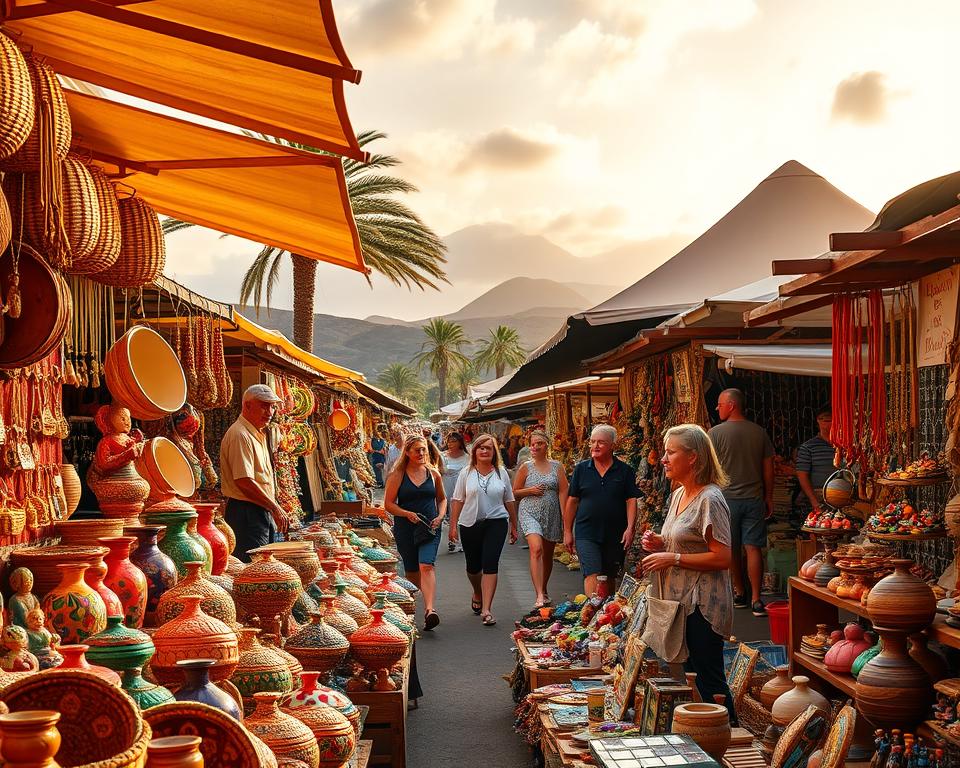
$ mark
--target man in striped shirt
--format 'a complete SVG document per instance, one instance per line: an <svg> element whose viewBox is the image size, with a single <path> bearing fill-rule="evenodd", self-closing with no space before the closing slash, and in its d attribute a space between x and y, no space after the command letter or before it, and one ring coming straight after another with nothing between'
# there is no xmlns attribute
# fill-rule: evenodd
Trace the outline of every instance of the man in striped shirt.
<svg viewBox="0 0 960 768"><path fill-rule="evenodd" d="M817 411L816 418L819 431L818 435L805 442L799 447L796 466L798 480L801 488L813 510L819 513L821 508L823 484L835 470L834 464L835 448L829 441L832 421L832 407L828 404L823 406Z"/></svg>

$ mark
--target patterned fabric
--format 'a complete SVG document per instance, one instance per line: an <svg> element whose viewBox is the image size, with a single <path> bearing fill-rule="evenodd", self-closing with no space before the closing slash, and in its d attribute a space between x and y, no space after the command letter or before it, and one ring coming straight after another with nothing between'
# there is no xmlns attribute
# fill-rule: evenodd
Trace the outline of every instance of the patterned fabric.
<svg viewBox="0 0 960 768"><path fill-rule="evenodd" d="M550 474L544 474L538 471L533 461L526 462L527 472L524 488L530 488L542 483L545 488L543 496L525 496L519 501L518 518L521 535L538 534L548 541L563 542L563 525L558 490L559 486L557 473L560 465L558 461L550 460Z"/></svg>
<svg viewBox="0 0 960 768"><path fill-rule="evenodd" d="M711 526L713 540L728 546L731 542L728 506L720 489L715 485L707 485L678 516L677 512L684 488L678 488L671 497L670 507L661 532L667 552L686 554L707 553L709 549L705 537L706 529ZM714 630L723 637L729 637L732 631L733 619L733 594L728 570L702 572L680 567L670 567L663 571L663 598L684 602L688 616L698 608Z"/></svg>

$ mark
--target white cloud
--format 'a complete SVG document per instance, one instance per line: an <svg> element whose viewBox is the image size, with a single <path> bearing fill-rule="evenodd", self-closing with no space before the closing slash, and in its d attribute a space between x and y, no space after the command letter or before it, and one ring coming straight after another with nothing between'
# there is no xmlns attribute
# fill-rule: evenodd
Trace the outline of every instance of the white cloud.
<svg viewBox="0 0 960 768"><path fill-rule="evenodd" d="M832 117L837 120L848 120L856 123L871 124L880 122L886 117L890 94L886 84L886 76L877 70L853 74L838 84L835 91L832 109Z"/></svg>

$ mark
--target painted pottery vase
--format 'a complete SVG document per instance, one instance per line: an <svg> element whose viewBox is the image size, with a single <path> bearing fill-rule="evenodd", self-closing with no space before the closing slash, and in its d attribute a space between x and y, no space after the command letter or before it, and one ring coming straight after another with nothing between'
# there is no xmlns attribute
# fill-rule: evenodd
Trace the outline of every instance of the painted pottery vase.
<svg viewBox="0 0 960 768"><path fill-rule="evenodd" d="M319 681L320 673L316 671L306 671L302 673L302 686L291 694L286 705L288 709L295 710L301 707L313 706L321 704L331 706L347 719L354 731L356 738L360 739L360 711L352 701L343 693L335 689L322 685Z"/></svg>
<svg viewBox="0 0 960 768"><path fill-rule="evenodd" d="M70 644L81 643L88 637L101 631L106 628L106 607L101 596L84 581L84 574L89 564L83 563L63 563L58 566L62 576L61 582L43 598L41 605L47 618L47 625L50 630L60 636L61 642Z"/></svg>
<svg viewBox="0 0 960 768"><path fill-rule="evenodd" d="M690 702L676 705L673 712L672 733L690 736L704 751L720 763L730 743L731 737L731 730L728 710L725 706L703 702Z"/></svg>
<svg viewBox="0 0 960 768"><path fill-rule="evenodd" d="M209 541L200 534L198 530L198 515L187 522L187 532L202 548L204 552L204 569L207 574L211 574L213 566L213 551Z"/></svg>
<svg viewBox="0 0 960 768"><path fill-rule="evenodd" d="M228 556L233 553L236 547L236 536L232 528L227 522L223 514L224 510L223 505L220 505L215 513L213 523L216 528L221 532L227 541L228 549Z"/></svg>
<svg viewBox="0 0 960 768"><path fill-rule="evenodd" d="M184 562L186 573L175 586L163 594L157 604L156 617L157 624L161 626L179 615L183 609L182 595L195 594L202 596L201 608L204 612L231 626L237 622L236 608L230 595L207 576L203 570L203 561Z"/></svg>
<svg viewBox="0 0 960 768"><path fill-rule="evenodd" d="M255 549L252 553L254 561L247 565L239 575L234 578L234 588L233 595L239 615L244 618L255 615L263 617L286 616L292 608L302 587L299 575L294 569L276 560L271 552L263 552Z"/></svg>
<svg viewBox="0 0 960 768"><path fill-rule="evenodd" d="M326 594L321 596L320 602L321 606L321 610L325 623L338 631L348 639L359 627L356 621L347 614L340 610L336 603L336 596L331 594Z"/></svg>
<svg viewBox="0 0 960 768"><path fill-rule="evenodd" d="M253 694L263 692L289 693L293 688L292 677L285 660L268 647L263 646L258 639L260 629L243 628L240 633L240 655L238 664L230 679L241 693L244 705L244 714L249 715L256 707Z"/></svg>
<svg viewBox="0 0 960 768"><path fill-rule="evenodd" d="M121 679L118 673L104 666L89 663L85 655L90 646L82 644L76 645L61 645L59 650L64 660L57 670L80 670L94 674L116 687L120 687Z"/></svg>
<svg viewBox="0 0 960 768"><path fill-rule="evenodd" d="M284 648L301 663L304 670L326 673L332 671L345 658L351 647L349 640L339 631L325 621L325 617L320 613L316 613L311 616L311 623L289 637Z"/></svg>
<svg viewBox="0 0 960 768"><path fill-rule="evenodd" d="M90 559L90 565L83 576L86 583L100 595L104 603L108 617L112 615L124 616L124 607L117 594L103 582L108 570L103 557L99 555Z"/></svg>
<svg viewBox="0 0 960 768"><path fill-rule="evenodd" d="M263 646L269 649L282 658L290 673L292 684L292 689L297 691L301 686L301 676L303 672L303 667L300 661L281 646L279 641L280 633L278 626L274 634L262 634L258 639Z"/></svg>
<svg viewBox="0 0 960 768"><path fill-rule="evenodd" d="M829 718L831 710L829 701L822 695L809 687L809 678L805 676L794 676L792 680L794 687L789 691L780 695L774 703L771 709L771 717L775 725L786 726L799 714L804 712L808 706L814 706Z"/></svg>
<svg viewBox="0 0 960 768"><path fill-rule="evenodd" d="M235 579L242 571L246 565L246 564L231 554L228 558L225 574L231 577L231 579Z"/></svg>
<svg viewBox="0 0 960 768"><path fill-rule="evenodd" d="M945 660L940 654L935 652L928 647L928 637L925 633L916 633L909 636L910 648L909 656L915 661L926 671L932 683L938 682L946 677L949 672L949 668Z"/></svg>
<svg viewBox="0 0 960 768"><path fill-rule="evenodd" d="M130 561L144 574L147 584L147 599L145 617L145 624L152 627L156 622L155 616L158 602L161 596L177 585L178 575L176 566L172 559L158 548L158 536L165 531L164 526L152 525L139 525L124 527L124 535L136 536L137 542L130 555Z"/></svg>
<svg viewBox="0 0 960 768"><path fill-rule="evenodd" d="M121 687L137 704L141 711L174 701L174 696L167 688L149 682L142 677L142 670L138 668L128 668L123 671L121 682Z"/></svg>
<svg viewBox="0 0 960 768"><path fill-rule="evenodd" d="M91 557L98 555L105 556L109 551L103 546L73 546L53 545L55 546L29 547L14 550L10 555L10 565L15 569L22 567L29 569L34 579L32 593L41 600L63 580L63 573L59 566L68 563L82 563L89 565Z"/></svg>
<svg viewBox="0 0 960 768"><path fill-rule="evenodd" d="M198 514L197 527L198 534L206 540L210 547L212 556L211 567L211 574L220 575L225 571L228 556L232 551L225 536L214 524L214 516L220 505L219 504L198 502L193 504Z"/></svg>
<svg viewBox="0 0 960 768"><path fill-rule="evenodd" d="M312 731L298 719L279 710L278 703L281 694L264 692L255 694L256 708L254 712L245 722L246 727L269 747L280 760L287 758L302 761L312 768L319 768L319 749L317 740Z"/></svg>
<svg viewBox="0 0 960 768"><path fill-rule="evenodd" d="M340 567L338 571L338 577L343 583L349 586L353 586L363 591L369 588L370 582L359 575L349 567L349 558L337 558L340 563Z"/></svg>
<svg viewBox="0 0 960 768"><path fill-rule="evenodd" d="M76 546L99 546L97 540L101 537L122 535L124 524L122 519L112 518L95 518L54 522L54 530L61 539L61 545Z"/></svg>
<svg viewBox="0 0 960 768"><path fill-rule="evenodd" d="M412 633L414 629L413 624L407 620L407 616L404 611L395 604L389 603L386 599L386 593L378 592L373 594L375 599L371 609L383 610L384 620L392 624L402 631L408 634Z"/></svg>
<svg viewBox="0 0 960 768"><path fill-rule="evenodd" d="M9 768L58 768L58 764L54 759L61 746L61 736L56 726L61 716L59 712L48 710L28 710L0 715L0 763Z"/></svg>
<svg viewBox="0 0 960 768"><path fill-rule="evenodd" d="M358 626L362 627L371 621L371 611L358 599L347 593L345 584L341 584L336 585L336 594L335 603L338 608L356 621Z"/></svg>
<svg viewBox="0 0 960 768"><path fill-rule="evenodd" d="M133 668L142 668L153 656L154 646L150 636L136 629L125 626L122 616L108 616L106 629L86 639L86 643L89 647L85 655L91 663L101 665L118 672Z"/></svg>
<svg viewBox="0 0 960 768"><path fill-rule="evenodd" d="M401 575L395 574L390 578L393 582L404 589L412 597L416 595L420 590L415 584Z"/></svg>
<svg viewBox="0 0 960 768"><path fill-rule="evenodd" d="M936 598L930 586L908 572L914 562L904 559L896 559L892 561L895 571L881 580L870 589L866 605L869 616L875 627L898 630L913 633L923 630L932 622L936 614Z"/></svg>
<svg viewBox="0 0 960 768"><path fill-rule="evenodd" d="M323 527L315 530L309 530L304 533L304 539L313 542L315 546L333 547L336 543L331 532Z"/></svg>
<svg viewBox="0 0 960 768"><path fill-rule="evenodd" d="M835 559L832 552L828 550L824 552L823 560L816 572L814 580L817 585L825 588L829 582L840 573L835 563Z"/></svg>
<svg viewBox="0 0 960 768"><path fill-rule="evenodd" d="M849 674L856 658L864 651L871 647L872 643L864 637L864 628L855 623L848 623L844 629L844 639L833 645L827 652L824 659L824 663L829 670L841 674Z"/></svg>
<svg viewBox="0 0 960 768"><path fill-rule="evenodd" d="M137 541L134 536L103 537L98 541L110 551L104 559L108 571L104 579L105 585L117 594L124 608L124 620L128 627L142 627L146 610L148 596L147 589L147 578L139 568L130 561L131 546Z"/></svg>
<svg viewBox="0 0 960 768"><path fill-rule="evenodd" d="M317 576L321 568L319 559L311 543L304 541L298 542L284 542L266 545L260 549L270 551L278 561L288 565L296 571L300 577L302 586L306 588Z"/></svg>
<svg viewBox="0 0 960 768"><path fill-rule="evenodd" d="M215 682L228 679L235 669L239 660L239 649L237 636L232 628L222 621L203 612L200 605L203 596L193 594L182 596L183 610L178 616L157 629L153 636L156 651L151 663L151 669L158 682L167 685L178 684L181 674L175 663L182 660L201 658L213 659L215 663L210 669L210 677Z"/></svg>
<svg viewBox="0 0 960 768"><path fill-rule="evenodd" d="M907 652L907 632L877 628L882 638L883 649L878 654L864 665L857 678L855 690L856 709L875 727L886 729L912 727L923 720L933 698L933 691L928 674Z"/></svg>
<svg viewBox="0 0 960 768"><path fill-rule="evenodd" d="M184 679L183 684L175 691L174 696L176 700L203 703L221 710L239 722L243 720L240 708L234 697L210 681L210 672L216 662L211 659L186 659L178 662L177 667Z"/></svg>
<svg viewBox="0 0 960 768"><path fill-rule="evenodd" d="M395 690L396 686L388 675L389 668L403 659L407 652L409 644L408 637L398 629L384 620L382 611L373 610L371 622L361 627L350 636L351 654L366 670L377 673L377 681L373 690Z"/></svg>
<svg viewBox="0 0 960 768"><path fill-rule="evenodd" d="M152 768L204 768L204 760L200 750L202 739L198 736L179 735L156 738L149 742L147 752L147 764Z"/></svg>
<svg viewBox="0 0 960 768"><path fill-rule="evenodd" d="M854 662L851 668L851 675L857 680L863 667L882 650L882 640L878 639L875 644L861 653Z"/></svg>
<svg viewBox="0 0 960 768"><path fill-rule="evenodd" d="M281 711L296 718L310 729L316 739L319 751L319 760L318 765L322 768L346 768L356 748L357 738L353 727L343 714L327 704L315 704L293 708L284 706Z"/></svg>
<svg viewBox="0 0 960 768"><path fill-rule="evenodd" d="M186 575L185 563L196 561L206 562L206 552L201 544L188 534L187 529L188 522L196 519L196 512L190 511L171 511L167 512L147 512L144 516L146 524L164 526L165 530L158 544L160 550L174 562L179 578Z"/></svg>

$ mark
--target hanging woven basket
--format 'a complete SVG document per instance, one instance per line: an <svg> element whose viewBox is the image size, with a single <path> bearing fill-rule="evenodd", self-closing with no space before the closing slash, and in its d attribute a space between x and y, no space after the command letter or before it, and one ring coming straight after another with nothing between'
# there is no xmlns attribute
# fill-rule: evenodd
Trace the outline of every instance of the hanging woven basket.
<svg viewBox="0 0 960 768"><path fill-rule="evenodd" d="M138 288L153 281L162 274L165 264L165 242L159 218L156 212L138 196L121 199L118 203L121 235L121 245L119 257L111 268L91 275L92 279L102 284L120 288Z"/></svg>
<svg viewBox="0 0 960 768"><path fill-rule="evenodd" d="M66 99L55 72L35 56L27 55L25 60L33 90L34 116L29 134L21 147L0 162L3 169L22 172L40 172L52 153L59 161L65 159L70 146L72 134L71 121ZM5 78L6 72L1 72L4 76L2 90L6 91L9 87Z"/></svg>
<svg viewBox="0 0 960 768"><path fill-rule="evenodd" d="M23 55L11 39L0 33L0 101L0 158L8 158L16 152L24 145L34 126L35 100L29 70Z"/></svg>
<svg viewBox="0 0 960 768"><path fill-rule="evenodd" d="M109 269L115 264L120 254L121 240L120 214L116 190L102 169L94 164L87 167L93 181L100 215L100 233L96 244L83 264L84 272L77 271L78 265L74 262L72 271L76 274L92 274Z"/></svg>
<svg viewBox="0 0 960 768"><path fill-rule="evenodd" d="M0 252L5 251L10 242L12 237L12 224L10 210L5 196L0 190Z"/></svg>

